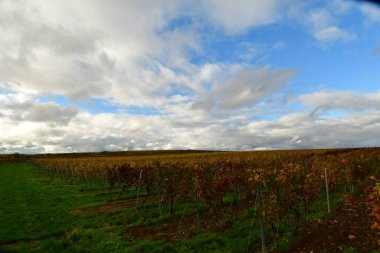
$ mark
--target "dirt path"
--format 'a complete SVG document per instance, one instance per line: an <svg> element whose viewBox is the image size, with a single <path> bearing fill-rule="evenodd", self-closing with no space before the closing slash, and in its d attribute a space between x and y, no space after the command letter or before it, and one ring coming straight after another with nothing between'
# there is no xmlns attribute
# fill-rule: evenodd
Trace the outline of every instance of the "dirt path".
<svg viewBox="0 0 380 253"><path fill-rule="evenodd" d="M328 219L319 221L317 225L312 229L305 231L305 237L298 245L293 248L292 252L314 253L323 252L343 252L344 249L354 248L357 251L349 251L351 252L356 252L365 253L377 248L374 239L374 235L370 228L369 207L363 196L356 197L348 196L341 207Z"/></svg>
<svg viewBox="0 0 380 253"><path fill-rule="evenodd" d="M85 217L89 215L94 213L97 214L101 214L114 213L114 214L122 212L125 208L135 207L137 202L133 199L124 199L122 200L112 201L92 207L84 208L80 208L72 209L70 212L71 215L76 215Z"/></svg>

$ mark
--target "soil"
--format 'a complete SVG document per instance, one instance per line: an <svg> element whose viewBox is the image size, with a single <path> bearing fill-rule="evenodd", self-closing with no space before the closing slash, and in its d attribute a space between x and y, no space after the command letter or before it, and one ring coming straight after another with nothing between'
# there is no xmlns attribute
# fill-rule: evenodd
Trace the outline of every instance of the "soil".
<svg viewBox="0 0 380 253"><path fill-rule="evenodd" d="M124 199L122 200L121 200L109 202L99 205L93 207L85 208L80 208L74 209L70 211L70 214L74 215L83 216L87 216L94 213L100 214L113 213L118 213L122 211L122 209L126 208L135 207L137 201L129 199Z"/></svg>
<svg viewBox="0 0 380 253"><path fill-rule="evenodd" d="M133 241L135 240L139 240L143 239L157 241L155 240L160 240L171 241L177 238L189 238L193 237L193 233L188 231L196 231L196 222L195 217L191 216L183 219L171 219L166 222L157 225L145 226L140 226L131 228L127 230L125 234L124 239ZM185 228L187 229L180 229Z"/></svg>
<svg viewBox="0 0 380 253"><path fill-rule="evenodd" d="M124 239L131 240L139 240L143 239L150 240L159 240L172 241L179 238L185 239L189 239L196 235L198 230L197 225L197 221L196 216L197 215L193 214L182 218L171 218L167 221L156 225L144 226L140 226L134 227L127 229ZM217 218L214 214L210 212L205 211L200 213L200 230L212 231L217 233L221 233L233 225L233 222L229 221L222 221Z"/></svg>
<svg viewBox="0 0 380 253"><path fill-rule="evenodd" d="M336 210L327 220L317 220L315 226L305 230L302 241L295 246L291 252L313 253L324 252L334 253L337 252L343 252L344 249L352 248L361 253L369 252L376 249L375 235L374 234L370 227L370 216L369 218L370 207L365 199L365 195L359 196L349 196L347 195L341 207Z"/></svg>

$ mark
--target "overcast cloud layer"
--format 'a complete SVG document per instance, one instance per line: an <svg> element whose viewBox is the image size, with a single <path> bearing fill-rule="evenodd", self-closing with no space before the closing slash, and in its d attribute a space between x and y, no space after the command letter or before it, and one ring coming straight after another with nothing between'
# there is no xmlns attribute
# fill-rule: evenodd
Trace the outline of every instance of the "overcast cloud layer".
<svg viewBox="0 0 380 253"><path fill-rule="evenodd" d="M368 146L380 146L380 29L380 9L373 5L343 0L326 1L254 0L201 0L195 6L193 1L157 0L153 1L89 0L80 1L16 0L1 0L0 8L0 153L82 152L86 151L156 149L213 149L232 150L314 148Z"/></svg>

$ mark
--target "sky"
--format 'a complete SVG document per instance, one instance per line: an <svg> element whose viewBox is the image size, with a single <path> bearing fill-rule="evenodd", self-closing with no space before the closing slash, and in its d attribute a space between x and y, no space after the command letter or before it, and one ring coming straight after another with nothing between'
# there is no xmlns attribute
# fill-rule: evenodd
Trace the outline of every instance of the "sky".
<svg viewBox="0 0 380 253"><path fill-rule="evenodd" d="M293 0L149 0L71 0L61 1L39 0L0 0L0 153L39 153L174 149L245 150L325 148L380 146L380 7L360 1L328 0L297 1Z"/></svg>

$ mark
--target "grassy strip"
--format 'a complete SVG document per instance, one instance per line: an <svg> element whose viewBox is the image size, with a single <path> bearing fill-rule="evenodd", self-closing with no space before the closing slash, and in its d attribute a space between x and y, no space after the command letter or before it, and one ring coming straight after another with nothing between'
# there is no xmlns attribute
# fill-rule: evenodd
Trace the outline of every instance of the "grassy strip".
<svg viewBox="0 0 380 253"><path fill-rule="evenodd" d="M87 238L92 238L88 244L80 246L86 248L92 243L96 241L95 248L103 249L107 249L110 240L114 245L118 245L119 240L112 230L117 227L107 226L108 221L101 218L88 218L76 217L70 214L71 209L84 205L94 205L105 202L115 196L105 195L97 195L92 191L83 191L81 186L60 180L55 180L51 181L39 174L37 170L33 165L25 164L4 164L0 166L0 222L1 226L0 233L0 249L21 252L35 252L44 251L49 252L66 250L72 252L77 252L79 233ZM103 248L103 244L107 245L107 248ZM91 229L86 229L86 227L91 227ZM94 246L88 248L94 248Z"/></svg>

